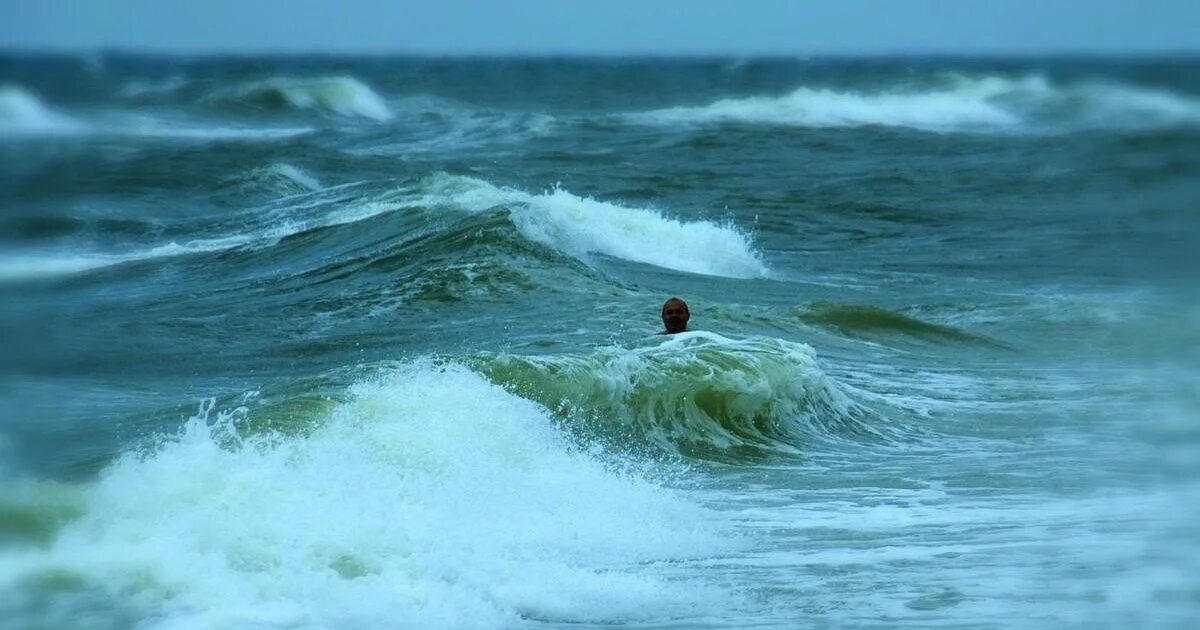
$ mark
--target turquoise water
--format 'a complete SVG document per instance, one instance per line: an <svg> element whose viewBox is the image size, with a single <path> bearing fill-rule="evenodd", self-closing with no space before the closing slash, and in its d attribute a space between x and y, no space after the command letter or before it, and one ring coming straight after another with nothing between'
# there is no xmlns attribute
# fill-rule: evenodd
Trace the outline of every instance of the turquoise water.
<svg viewBox="0 0 1200 630"><path fill-rule="evenodd" d="M550 59L37 57L7 54L0 64L0 618L19 628L885 627L1190 627L1200 615L1200 306L1196 289L1200 219L1200 68L1195 59ZM659 307L672 294L690 304L690 332L660 337Z"/></svg>

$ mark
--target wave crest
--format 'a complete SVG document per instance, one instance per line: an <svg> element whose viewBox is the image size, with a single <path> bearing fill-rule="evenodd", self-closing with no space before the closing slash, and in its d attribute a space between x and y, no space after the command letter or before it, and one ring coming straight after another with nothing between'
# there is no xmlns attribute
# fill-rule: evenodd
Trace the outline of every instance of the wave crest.
<svg viewBox="0 0 1200 630"><path fill-rule="evenodd" d="M674 335L656 345L633 349L607 348L590 355L537 356L485 355L473 361L477 369L521 395L579 418L602 435L623 437L628 430L659 445L677 449L690 456L723 458L759 449L790 452L812 439L882 434L866 423L863 409L842 393L817 365L814 351L807 345L770 338L733 340L709 332L693 331Z"/></svg>
<svg viewBox="0 0 1200 630"><path fill-rule="evenodd" d="M829 327L849 336L869 337L877 334L886 336L899 335L942 342L975 344L996 347L1004 347L997 342L987 337L970 333L951 326L932 323L904 314L873 306L845 305L823 302L815 302L803 308L794 309L801 320L814 325Z"/></svg>
<svg viewBox="0 0 1200 630"><path fill-rule="evenodd" d="M379 121L391 120L393 114L380 96L364 83L352 77L338 76L314 78L290 78L276 77L248 84L231 93L222 94L219 99L266 109L279 110L289 109L308 110L348 117L361 117Z"/></svg>
<svg viewBox="0 0 1200 630"><path fill-rule="evenodd" d="M92 590L115 606L136 599L138 609L114 612L184 627L294 626L357 627L397 618L414 627L506 627L530 617L567 623L600 622L682 614L694 607L727 607L732 596L712 586L671 581L647 566L728 551L717 516L644 479L615 471L592 456L574 449L541 406L508 393L464 367L415 362L355 384L344 401L299 435L244 434L248 411L236 409L217 414L208 402L183 430L147 453L126 455L107 469L90 493L86 513L61 529L49 547L27 553L0 553L0 584L22 584L45 575L69 576L63 599Z"/></svg>
<svg viewBox="0 0 1200 630"><path fill-rule="evenodd" d="M79 130L79 124L68 117L54 111L43 103L39 98L29 91L14 85L1 85L0 90L0 135L39 135L69 133Z"/></svg>
<svg viewBox="0 0 1200 630"><path fill-rule="evenodd" d="M536 195L510 188L501 188L475 178L439 174L424 180L409 203L414 206L437 207L449 206L473 212L482 212L502 207L510 212L511 219L525 237L587 262L590 254L598 253L623 259L691 273L739 278L765 277L768 272L759 255L753 248L749 237L734 227L705 221L682 221L668 218L653 209L629 207L575 195L559 187Z"/></svg>
<svg viewBox="0 0 1200 630"><path fill-rule="evenodd" d="M647 124L709 124L740 123L808 127L849 127L873 125L937 131L1069 130L1075 128L1137 128L1183 124L1200 124L1200 99L1142 87L1109 82L1054 83L1040 74L1016 78L947 75L931 87L894 89L875 92L847 91L801 87L785 95L721 99L707 105L669 108L629 115L630 121Z"/></svg>

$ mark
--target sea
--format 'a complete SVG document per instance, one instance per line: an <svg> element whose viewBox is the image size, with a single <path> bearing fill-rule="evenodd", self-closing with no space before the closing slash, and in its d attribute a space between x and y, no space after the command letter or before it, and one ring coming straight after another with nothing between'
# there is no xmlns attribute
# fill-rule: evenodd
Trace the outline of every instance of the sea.
<svg viewBox="0 0 1200 630"><path fill-rule="evenodd" d="M116 52L58 54L11 51L0 54L0 626L6 629L1001 628L1195 628L1200 621L1200 57L669 57L171 56ZM659 309L673 295L690 305L689 331L663 336Z"/></svg>

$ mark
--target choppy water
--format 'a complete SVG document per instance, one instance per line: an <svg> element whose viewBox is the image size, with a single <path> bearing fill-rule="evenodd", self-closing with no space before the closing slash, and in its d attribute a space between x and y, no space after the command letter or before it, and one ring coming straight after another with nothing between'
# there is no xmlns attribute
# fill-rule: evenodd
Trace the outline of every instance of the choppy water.
<svg viewBox="0 0 1200 630"><path fill-rule="evenodd" d="M1200 265L1200 65L1195 58L1128 60L676 60L41 57L9 55L0 62L0 617L10 627L180 628L835 627L1191 627L1200 616ZM671 294L690 302L693 332L659 337L658 307Z"/></svg>

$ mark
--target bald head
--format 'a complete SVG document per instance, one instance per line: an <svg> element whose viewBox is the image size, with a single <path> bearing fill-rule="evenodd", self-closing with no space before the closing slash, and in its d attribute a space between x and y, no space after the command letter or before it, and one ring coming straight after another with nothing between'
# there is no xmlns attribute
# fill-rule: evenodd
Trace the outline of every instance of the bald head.
<svg viewBox="0 0 1200 630"><path fill-rule="evenodd" d="M676 297L671 297L664 304L662 308L662 318L665 329L664 334L672 334L685 331L690 317L690 313L687 304L682 300Z"/></svg>

